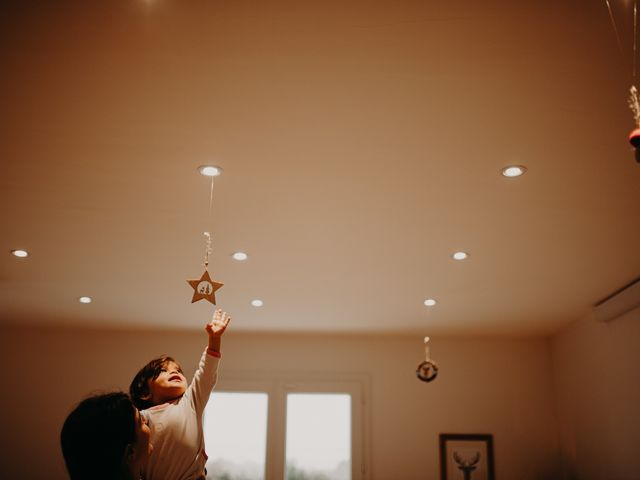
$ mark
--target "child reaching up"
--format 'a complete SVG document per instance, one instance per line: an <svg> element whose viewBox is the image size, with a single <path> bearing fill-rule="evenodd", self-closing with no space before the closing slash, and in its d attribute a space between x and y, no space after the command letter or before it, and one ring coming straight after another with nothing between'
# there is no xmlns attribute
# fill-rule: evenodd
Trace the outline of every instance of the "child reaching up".
<svg viewBox="0 0 640 480"><path fill-rule="evenodd" d="M146 480L204 480L207 456L204 447L203 422L203 412L217 379L217 370L220 357L221 338L230 320L226 313L217 308L211 322L204 327L208 334L208 348L203 352L199 365L192 381L188 386L180 366L172 357L164 356L152 360L137 373L130 386L130 394L136 406L148 420L151 431L151 442L154 446L154 455L150 456L146 466L143 470Z"/></svg>

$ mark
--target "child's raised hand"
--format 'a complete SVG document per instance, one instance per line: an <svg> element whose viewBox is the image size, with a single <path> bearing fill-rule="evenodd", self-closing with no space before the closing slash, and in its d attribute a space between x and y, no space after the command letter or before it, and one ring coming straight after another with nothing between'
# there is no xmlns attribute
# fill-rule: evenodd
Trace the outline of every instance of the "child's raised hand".
<svg viewBox="0 0 640 480"><path fill-rule="evenodd" d="M224 312L220 309L216 309L212 318L212 321L205 326L205 328L210 337L221 337L225 331L231 319L226 312Z"/></svg>

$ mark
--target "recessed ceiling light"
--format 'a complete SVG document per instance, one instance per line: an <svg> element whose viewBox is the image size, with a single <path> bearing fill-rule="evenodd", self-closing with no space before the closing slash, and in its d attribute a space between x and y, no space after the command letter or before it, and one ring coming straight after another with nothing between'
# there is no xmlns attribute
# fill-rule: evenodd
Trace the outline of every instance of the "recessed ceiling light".
<svg viewBox="0 0 640 480"><path fill-rule="evenodd" d="M255 299L251 301L251 305L255 307L262 307L264 303L262 302L264 301L257 299Z"/></svg>
<svg viewBox="0 0 640 480"><path fill-rule="evenodd" d="M247 254L244 252L236 252L232 254L232 258L238 261L244 261L248 259L248 254Z"/></svg>
<svg viewBox="0 0 640 480"><path fill-rule="evenodd" d="M523 175L527 170L527 168L523 166L517 165L509 165L511 166L504 167L501 171L502 175L506 177L517 177Z"/></svg>
<svg viewBox="0 0 640 480"><path fill-rule="evenodd" d="M220 167L208 165L204 165L197 168L202 175L206 176L213 177L221 175L222 171Z"/></svg>
<svg viewBox="0 0 640 480"><path fill-rule="evenodd" d="M437 303L435 299L433 299L429 298L424 301L424 305L427 306L433 306Z"/></svg>
<svg viewBox="0 0 640 480"><path fill-rule="evenodd" d="M92 302L92 298L87 296L83 296L78 298L79 302L84 304L88 304Z"/></svg>
<svg viewBox="0 0 640 480"><path fill-rule="evenodd" d="M467 253L462 251L459 251L452 254L452 258L456 260L464 260L469 257Z"/></svg>
<svg viewBox="0 0 640 480"><path fill-rule="evenodd" d="M28 256L29 254L27 251L19 249L16 249L11 251L11 253L15 256L20 258L24 258Z"/></svg>

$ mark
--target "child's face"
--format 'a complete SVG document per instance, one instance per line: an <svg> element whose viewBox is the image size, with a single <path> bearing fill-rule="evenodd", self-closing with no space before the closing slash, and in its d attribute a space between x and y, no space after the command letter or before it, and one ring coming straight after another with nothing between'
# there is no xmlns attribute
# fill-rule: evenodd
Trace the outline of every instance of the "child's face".
<svg viewBox="0 0 640 480"><path fill-rule="evenodd" d="M158 405L173 400L183 395L187 387L186 379L180 366L174 362L169 361L162 369L157 378L149 381L149 386L150 398L153 404Z"/></svg>

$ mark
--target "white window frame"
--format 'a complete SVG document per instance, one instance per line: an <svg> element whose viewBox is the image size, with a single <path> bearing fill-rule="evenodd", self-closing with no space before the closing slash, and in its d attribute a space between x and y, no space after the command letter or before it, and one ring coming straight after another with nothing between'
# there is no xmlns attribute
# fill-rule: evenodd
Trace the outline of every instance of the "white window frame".
<svg viewBox="0 0 640 480"><path fill-rule="evenodd" d="M265 474L265 480L285 480L286 444L286 401L288 393L345 393L351 395L351 480L369 480L369 415L367 405L370 389L370 378L368 374L320 373L303 374L298 372L271 372L266 376L252 372L230 371L225 369L213 392L267 393L268 399L267 438Z"/></svg>

